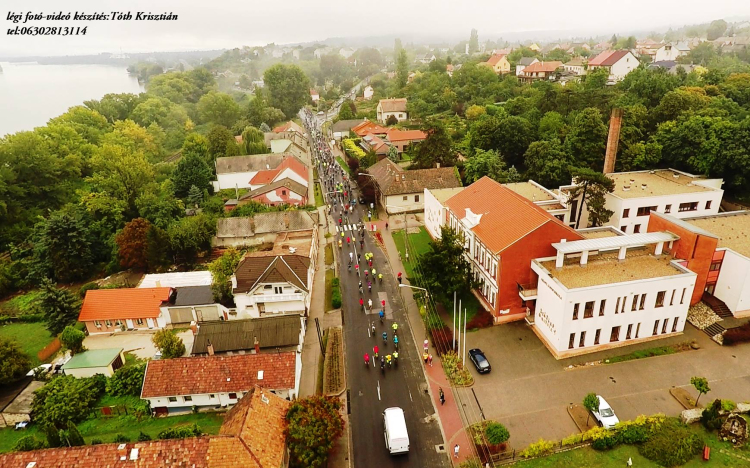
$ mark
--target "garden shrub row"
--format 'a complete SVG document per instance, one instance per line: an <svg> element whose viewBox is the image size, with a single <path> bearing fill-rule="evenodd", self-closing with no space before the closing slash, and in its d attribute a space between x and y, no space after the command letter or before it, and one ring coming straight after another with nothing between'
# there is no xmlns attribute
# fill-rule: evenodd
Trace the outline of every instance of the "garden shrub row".
<svg viewBox="0 0 750 468"><path fill-rule="evenodd" d="M750 341L750 321L738 327L732 328L727 329L723 336L723 345L731 345Z"/></svg>
<svg viewBox="0 0 750 468"><path fill-rule="evenodd" d="M356 142L352 139L343 139L343 145L345 150L348 156L358 159L362 159L366 154L364 150L358 146L357 146Z"/></svg>
<svg viewBox="0 0 750 468"><path fill-rule="evenodd" d="M463 386L467 386L473 384L473 378L470 372L464 368L458 355L454 351L450 351L443 354L441 361L447 377L454 385Z"/></svg>
<svg viewBox="0 0 750 468"><path fill-rule="evenodd" d="M340 308L342 304L342 300L340 288L340 282L339 278L333 278L331 282L332 286L332 305L334 309Z"/></svg>

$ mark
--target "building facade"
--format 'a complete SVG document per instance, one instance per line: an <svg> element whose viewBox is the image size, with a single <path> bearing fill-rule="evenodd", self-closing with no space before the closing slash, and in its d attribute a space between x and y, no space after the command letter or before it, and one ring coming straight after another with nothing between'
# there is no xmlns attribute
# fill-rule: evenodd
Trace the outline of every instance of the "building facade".
<svg viewBox="0 0 750 468"><path fill-rule="evenodd" d="M385 124L389 117L393 116L399 121L408 120L407 102L407 98L402 98L398 99L381 99L378 104L376 109L377 115L377 121L383 124Z"/></svg>

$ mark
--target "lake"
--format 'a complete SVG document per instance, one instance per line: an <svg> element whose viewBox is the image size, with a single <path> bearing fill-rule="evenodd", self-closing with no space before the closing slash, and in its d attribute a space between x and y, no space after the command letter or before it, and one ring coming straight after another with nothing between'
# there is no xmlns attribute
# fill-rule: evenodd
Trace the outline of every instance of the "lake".
<svg viewBox="0 0 750 468"><path fill-rule="evenodd" d="M0 73L0 136L45 125L49 119L64 113L68 108L77 105L82 105L84 100L99 99L107 93L139 93L145 90L135 77L131 77L123 67L103 65L42 65L35 63L16 63L0 62L2 69Z"/></svg>

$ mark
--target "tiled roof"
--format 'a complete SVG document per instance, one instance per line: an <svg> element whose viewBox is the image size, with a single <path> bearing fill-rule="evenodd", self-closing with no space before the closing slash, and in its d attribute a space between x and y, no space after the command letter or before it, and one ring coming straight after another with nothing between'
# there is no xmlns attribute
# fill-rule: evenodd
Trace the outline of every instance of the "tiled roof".
<svg viewBox="0 0 750 468"><path fill-rule="evenodd" d="M387 134L388 128L379 125L371 121L365 121L360 124L352 127L351 131L358 135L360 138L370 133L378 135Z"/></svg>
<svg viewBox="0 0 750 468"><path fill-rule="evenodd" d="M383 112L407 112L407 98L395 98L393 99L382 99L378 102Z"/></svg>
<svg viewBox="0 0 750 468"><path fill-rule="evenodd" d="M460 187L461 183L456 174L456 170L452 167L411 170L406 171L402 169L388 158L385 158L369 168L368 172L376 179L380 190L384 195L393 195L417 193L422 193L425 189L434 189Z"/></svg>
<svg viewBox="0 0 750 468"><path fill-rule="evenodd" d="M273 169L265 170L261 170L256 173L249 181L251 185L262 185L270 183L275 178L279 171L275 168Z"/></svg>
<svg viewBox="0 0 750 468"><path fill-rule="evenodd" d="M169 300L171 288L163 287L159 288L131 288L91 290L87 291L78 319L80 321L123 319L154 318L160 316L160 307Z"/></svg>
<svg viewBox="0 0 750 468"><path fill-rule="evenodd" d="M350 130L355 127L363 123L365 121L362 119L353 119L351 120L341 120L333 124L331 128L331 132L341 132Z"/></svg>
<svg viewBox="0 0 750 468"><path fill-rule="evenodd" d="M249 354L228 356L221 355L154 360L148 361L141 394L141 398L146 398L248 391L257 385L270 389L295 389L296 352L278 353ZM262 379L259 379L259 371L263 371Z"/></svg>
<svg viewBox="0 0 750 468"><path fill-rule="evenodd" d="M506 55L504 54L494 54L488 59L486 63L491 66L495 65L503 59Z"/></svg>
<svg viewBox="0 0 750 468"><path fill-rule="evenodd" d="M301 255L265 255L261 252L247 254L240 262L235 271L237 286L234 290L235 293L246 293L252 291L259 283L289 283L308 291L307 278L307 273L310 263L310 259Z"/></svg>
<svg viewBox="0 0 750 468"><path fill-rule="evenodd" d="M589 61L588 64L590 66L612 66L630 52L627 50L617 50L615 51L609 50L601 53Z"/></svg>
<svg viewBox="0 0 750 468"><path fill-rule="evenodd" d="M532 64L532 62L537 61L539 60L534 57L523 57L519 60L518 64L520 65L527 66Z"/></svg>
<svg viewBox="0 0 750 468"><path fill-rule="evenodd" d="M217 174L222 174L248 172L253 172L277 167L282 161L286 154L282 153L269 153L265 154L260 154L241 156L221 157L216 159L216 170Z"/></svg>
<svg viewBox="0 0 750 468"><path fill-rule="evenodd" d="M467 208L477 215L481 215L479 223L471 229L485 245L495 253L499 253L526 235L548 223L557 223L569 230L570 234L567 240L578 240L582 237L572 229L565 226L541 208L529 200L490 178L485 176L446 201L446 204L459 220L465 217Z"/></svg>
<svg viewBox="0 0 750 468"><path fill-rule="evenodd" d="M580 57L576 57L571 59L571 60L564 64L564 66L583 66L583 59Z"/></svg>
<svg viewBox="0 0 750 468"><path fill-rule="evenodd" d="M260 348L275 348L299 345L299 336L301 329L301 315L292 314L272 317L238 320L204 322L200 323L193 342L192 354L206 354L208 343L212 344L215 352L249 350L254 348L256 337Z"/></svg>
<svg viewBox="0 0 750 468"><path fill-rule="evenodd" d="M263 186L241 196L239 200L244 200L251 199L257 196L283 187L301 196L306 196L308 192L308 188L293 179L285 178Z"/></svg>
<svg viewBox="0 0 750 468"><path fill-rule="evenodd" d="M544 72L552 72L563 66L563 63L560 61L550 61L546 62L537 62L530 65L524 68L523 73Z"/></svg>
<svg viewBox="0 0 750 468"><path fill-rule="evenodd" d="M401 130L393 128L388 130L386 137L391 142L410 140L408 141L418 140L422 140L426 139L427 135L426 133L420 130Z"/></svg>
<svg viewBox="0 0 750 468"><path fill-rule="evenodd" d="M294 122L290 120L289 121L272 129L273 133L278 133L288 131L293 131L304 135L305 133L304 129Z"/></svg>
<svg viewBox="0 0 750 468"><path fill-rule="evenodd" d="M370 133L364 136L363 140L369 147L373 151L377 154L386 154L389 150L389 145L378 136Z"/></svg>

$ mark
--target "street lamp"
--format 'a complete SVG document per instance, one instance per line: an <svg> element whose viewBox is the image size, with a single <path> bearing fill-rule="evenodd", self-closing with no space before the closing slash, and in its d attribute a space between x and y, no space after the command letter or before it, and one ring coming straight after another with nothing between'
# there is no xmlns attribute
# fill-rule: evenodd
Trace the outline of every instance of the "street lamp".
<svg viewBox="0 0 750 468"><path fill-rule="evenodd" d="M404 287L407 288L420 290L425 291L425 293L429 295L430 293L427 289L415 286L403 284L399 284L399 287L404 288Z"/></svg>

